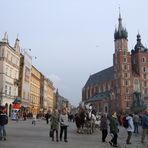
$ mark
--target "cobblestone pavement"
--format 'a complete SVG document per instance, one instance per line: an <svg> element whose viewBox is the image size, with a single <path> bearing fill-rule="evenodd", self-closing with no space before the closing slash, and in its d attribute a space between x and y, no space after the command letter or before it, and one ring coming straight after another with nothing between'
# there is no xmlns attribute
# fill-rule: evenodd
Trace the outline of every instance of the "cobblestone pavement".
<svg viewBox="0 0 148 148"><path fill-rule="evenodd" d="M107 143L102 143L101 140L101 133L98 129L92 135L82 134L77 134L76 132L76 128L74 123L70 123L68 130L68 143L62 142L54 142L49 139L49 127L44 120L38 120L36 126L35 126L31 124L31 120L26 120L28 121L19 121L18 123L14 121L10 121L6 128L7 130L7 141L0 141L0 148L100 148L111 148L111 146ZM148 148L148 141L147 136L145 140L146 142L145 144L141 144L140 140L141 138L141 129L139 135L133 134L131 141L133 143L130 145L126 145L125 141L127 136L126 129L120 126L120 130L118 139L118 143L120 148ZM107 141L108 142L111 138L110 134L108 134Z"/></svg>

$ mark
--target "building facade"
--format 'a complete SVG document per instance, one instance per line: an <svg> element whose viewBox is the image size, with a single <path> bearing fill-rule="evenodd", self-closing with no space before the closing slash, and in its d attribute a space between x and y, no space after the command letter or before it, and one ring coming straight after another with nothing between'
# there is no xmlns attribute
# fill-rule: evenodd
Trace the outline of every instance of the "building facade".
<svg viewBox="0 0 148 148"><path fill-rule="evenodd" d="M122 19L120 13L119 15L118 24L118 28L115 29L114 36L114 42L115 48L113 56L113 66L94 74L90 76L82 90L82 101L87 102L94 104L95 107L97 111L102 112L108 112L115 111L122 112L131 110L132 108L141 107L145 108L147 104L148 106L148 49L144 47L142 43L141 42L141 37L139 33L138 32L137 38L137 42L135 46L131 51L131 53L128 49L128 34L126 30L122 25Z"/></svg>
<svg viewBox="0 0 148 148"><path fill-rule="evenodd" d="M20 67L19 82L20 80L19 86L19 90L18 95L21 100L21 107L22 111L27 111L29 110L30 98L30 92L31 76L32 61L32 57L24 50L22 54L21 53L20 63Z"/></svg>
<svg viewBox="0 0 148 148"><path fill-rule="evenodd" d="M54 107L54 99L55 99L54 95L54 91L55 89L53 85L53 82L48 79L49 78L44 78L44 92L42 93L44 93L43 97L44 95L43 100L43 105L44 111L50 111L48 110L52 111Z"/></svg>
<svg viewBox="0 0 148 148"><path fill-rule="evenodd" d="M10 46L9 44L8 37L7 33L5 33L3 38L1 42L0 43L0 103L1 105L5 105L7 109L7 113L10 115L11 114L12 104L15 99L18 95L19 71L20 55L20 51L19 40L18 38L16 39L14 47Z"/></svg>
<svg viewBox="0 0 148 148"><path fill-rule="evenodd" d="M40 87L41 83L40 85L41 74L32 64L31 73L31 77L30 92L30 111L33 115L37 115L40 111L40 89L41 85Z"/></svg>

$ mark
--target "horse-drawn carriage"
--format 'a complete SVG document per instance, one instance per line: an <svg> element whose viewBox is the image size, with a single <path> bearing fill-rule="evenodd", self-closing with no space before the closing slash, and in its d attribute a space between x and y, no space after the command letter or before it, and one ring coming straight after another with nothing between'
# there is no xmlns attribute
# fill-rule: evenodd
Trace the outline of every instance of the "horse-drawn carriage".
<svg viewBox="0 0 148 148"><path fill-rule="evenodd" d="M77 128L77 133L82 133L82 134L84 133L91 134L93 133L95 128L96 128L96 114L94 110L93 110L91 105L89 103L88 105L82 106L83 105L79 106L78 111L78 112L75 117L76 124Z"/></svg>

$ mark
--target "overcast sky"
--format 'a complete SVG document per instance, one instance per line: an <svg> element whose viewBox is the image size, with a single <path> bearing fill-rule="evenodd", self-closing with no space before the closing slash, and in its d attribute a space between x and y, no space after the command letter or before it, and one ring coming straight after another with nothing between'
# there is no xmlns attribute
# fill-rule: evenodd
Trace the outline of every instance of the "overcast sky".
<svg viewBox="0 0 148 148"><path fill-rule="evenodd" d="M22 49L31 49L30 53L33 57L37 56L37 59L33 59L33 65L47 77L53 81L55 88L58 88L60 94L66 98L68 98L73 105L77 105L81 100L81 95L82 89L91 74L92 74L107 68L113 65L114 41L113 37L115 28L118 24L119 6L120 5L123 24L126 28L128 32L128 41L129 52L133 48L136 43L136 36L138 32L141 34L142 42L144 46L148 45L148 0L1 0L0 3L0 36L2 40L4 32L8 32L9 42L12 47L18 34L20 41L20 45Z"/></svg>

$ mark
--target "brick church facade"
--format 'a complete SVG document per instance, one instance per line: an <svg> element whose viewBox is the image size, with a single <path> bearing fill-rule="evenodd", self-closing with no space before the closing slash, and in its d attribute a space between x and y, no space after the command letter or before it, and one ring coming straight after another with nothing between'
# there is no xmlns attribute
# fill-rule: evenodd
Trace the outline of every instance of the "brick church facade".
<svg viewBox="0 0 148 148"><path fill-rule="evenodd" d="M119 15L118 23L118 27L119 28L115 29L114 36L114 40L115 48L113 56L113 66L110 67L97 73L91 75L88 79L85 85L82 90L82 101L86 103L90 103L93 104L98 112L108 112L108 113L113 111L122 112L128 111L139 106L145 108L148 104L148 49L144 47L142 43L141 42L141 37L139 33L138 32L137 38L137 42L134 48L130 51L128 51L128 34L126 30L122 25L122 19L120 13Z"/></svg>

